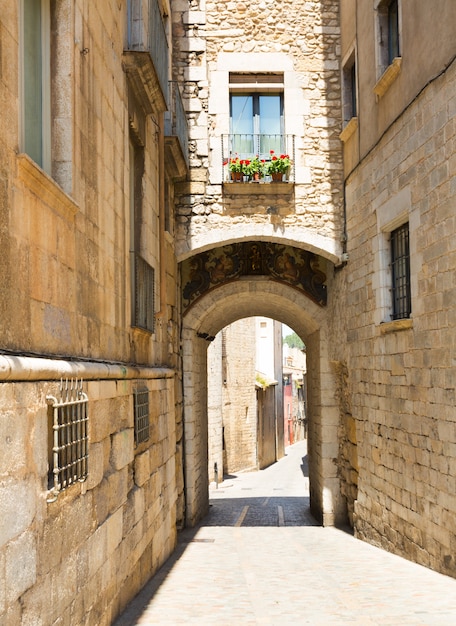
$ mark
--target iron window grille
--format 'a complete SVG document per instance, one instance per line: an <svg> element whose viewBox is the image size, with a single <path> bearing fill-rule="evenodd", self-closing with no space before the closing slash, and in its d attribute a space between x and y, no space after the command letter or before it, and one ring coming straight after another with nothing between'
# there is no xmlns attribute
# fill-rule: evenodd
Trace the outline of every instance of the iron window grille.
<svg viewBox="0 0 456 626"><path fill-rule="evenodd" d="M148 440L150 435L149 399L149 393L148 389L144 387L141 387L134 390L133 401L134 399L134 428L135 444L136 446Z"/></svg>
<svg viewBox="0 0 456 626"><path fill-rule="evenodd" d="M59 389L60 398L50 395L46 397L49 408L52 425L50 471L50 488L51 492L48 501L54 501L60 492L76 482L82 482L86 480L88 472L88 398L82 389L82 379L61 381Z"/></svg>
<svg viewBox="0 0 456 626"><path fill-rule="evenodd" d="M410 271L409 234L409 225L407 223L391 232L391 252L392 274L392 294L393 308L392 319L402 319L410 317L411 310Z"/></svg>
<svg viewBox="0 0 456 626"><path fill-rule="evenodd" d="M134 272L134 314L133 325L154 333L154 279L155 277L154 268L147 263L139 254L133 252Z"/></svg>

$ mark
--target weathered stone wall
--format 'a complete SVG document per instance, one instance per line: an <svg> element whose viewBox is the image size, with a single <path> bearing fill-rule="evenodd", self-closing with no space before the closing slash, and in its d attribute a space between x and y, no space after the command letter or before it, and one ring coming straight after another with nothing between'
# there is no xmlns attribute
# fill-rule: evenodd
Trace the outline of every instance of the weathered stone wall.
<svg viewBox="0 0 456 626"><path fill-rule="evenodd" d="M187 256L199 248L213 245L216 241L239 239L260 234L263 238L275 239L279 226L282 237L308 244L311 249L322 250L335 261L341 253L342 211L342 164L339 137L341 122L340 99L338 2L327 0L320 2L288 1L262 2L255 0L249 4L226 2L193 3L190 7L184 2L175 3L173 15L174 45L180 52L175 74L183 84L190 131L191 167L189 180L178 187L178 257ZM296 135L294 174L295 184L291 194L284 188L273 198L265 186L251 185L251 190L238 195L222 185L222 135L229 132L229 71L236 72L282 72L284 77L285 133ZM271 217L271 205L275 219Z"/></svg>
<svg viewBox="0 0 456 626"><path fill-rule="evenodd" d="M155 336L145 335L131 327L129 251L129 110L126 77L122 64L126 25L126 7L110 0L87 10L83 2L70 3L66 0L51 11L56 33L52 40L53 82L52 86L52 170L48 176L28 156L21 154L19 119L21 102L19 64L20 41L18 3L13 3L2 19L2 62L8 66L1 73L4 119L11 121L2 129L0 145L2 232L2 272L6 297L1 299L3 325L0 329L0 346L12 350L146 363L161 363L168 356L168 317L177 322L177 309L170 307L176 299L176 261L167 264L167 302L163 294L160 249L164 246L160 223L159 166L163 159L157 124L160 112L144 119L146 137L141 254L155 270L156 309L164 314L157 319ZM176 337L171 340L175 351Z"/></svg>
<svg viewBox="0 0 456 626"><path fill-rule="evenodd" d="M232 324L223 330L226 346L226 380L223 391L223 425L224 429L226 473L231 473L241 470L253 469L257 467L257 426L255 380L255 318L245 318Z"/></svg>
<svg viewBox="0 0 456 626"><path fill-rule="evenodd" d="M213 480L214 470L214 463L217 459L220 481L224 475L244 470L250 470L257 467L257 425L255 379L255 318L247 318L236 321L222 330L208 349L208 386L209 462L208 466L210 479Z"/></svg>
<svg viewBox="0 0 456 626"><path fill-rule="evenodd" d="M176 545L176 527L184 517L182 450L182 378L180 374L178 278L172 224L165 236L162 195L164 174L163 112L151 101L141 120L129 120L139 109L132 110L132 85L124 70L128 3L105 0L95 2L61 0L48 3L51 8L51 165L45 173L23 150L20 122L23 94L21 88L21 2L10 2L0 16L0 88L2 108L0 135L0 362L0 618L2 625L52 623L107 625L161 565ZM48 424L46 396L57 388L59 376L81 377L89 398L89 471L87 481L69 487L52 503L47 503L48 447L52 431ZM137 124L145 140L140 253L155 270L155 333L132 328L131 301L130 128ZM137 377L150 389L151 436L149 442L134 448L132 391ZM169 181L177 173L168 171Z"/></svg>
<svg viewBox="0 0 456 626"><path fill-rule="evenodd" d="M134 448L132 389L137 380L91 381L84 385L89 398L89 474L86 481L71 486L60 494L54 502L46 502L48 479L48 411L46 395L58 395L59 382L5 383L0 384L0 435L4 450L0 458L0 573L0 622L12 625L30 623L50 624L59 621L70 624L110 625L117 614L148 580L174 549L176 540L176 433L174 413L174 383L172 377L141 381L150 391L151 417L150 440L140 448Z"/></svg>
<svg viewBox="0 0 456 626"><path fill-rule="evenodd" d="M359 467L358 495L354 508L354 523L357 536L452 576L456 576L456 506L454 478L456 470L455 373L454 369L456 290L454 278L456 269L455 220L456 131L455 122L456 67L455 62L428 85L402 114L347 181L347 222L349 262L338 278L346 311L339 311L346 330L334 335L334 346L338 344L338 359L343 363L346 354L351 388L351 412L355 420ZM384 257L388 231L401 221L409 221L412 312L411 319L399 322L388 321L388 259Z"/></svg>

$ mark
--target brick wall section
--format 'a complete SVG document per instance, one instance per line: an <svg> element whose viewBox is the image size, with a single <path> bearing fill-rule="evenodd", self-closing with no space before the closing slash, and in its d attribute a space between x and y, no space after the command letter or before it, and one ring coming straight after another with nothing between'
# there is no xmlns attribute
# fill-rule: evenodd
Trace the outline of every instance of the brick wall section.
<svg viewBox="0 0 456 626"><path fill-rule="evenodd" d="M454 62L448 70L430 84L393 125L375 148L350 177L347 184L348 248L350 260L340 279L347 311L341 313L347 330L333 337L344 341L339 346L339 360L348 351L353 416L356 420L359 466L359 490L354 509L356 535L454 577L456 571L455 496L456 439L454 365L456 309L456 288L454 280L456 269L455 234L456 158L456 67ZM394 323L382 324L378 259L379 225L387 211L392 212L405 201L411 235L412 325L400 331Z"/></svg>

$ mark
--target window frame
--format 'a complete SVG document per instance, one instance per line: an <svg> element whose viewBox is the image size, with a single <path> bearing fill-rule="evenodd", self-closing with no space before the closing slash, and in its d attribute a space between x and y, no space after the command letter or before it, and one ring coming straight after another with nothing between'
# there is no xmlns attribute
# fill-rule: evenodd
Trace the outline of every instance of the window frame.
<svg viewBox="0 0 456 626"><path fill-rule="evenodd" d="M411 186L407 185L397 192L390 195L386 201L379 203L374 203L377 220L377 234L372 238L374 257L372 284L373 292L375 296L374 322L379 328L379 332L384 333L392 332L413 326L414 301L418 292L417 273L420 262L420 256L416 248L417 234L420 224L419 212L413 207ZM407 223L409 227L410 291L411 312L409 318L393 320L392 295L391 232Z"/></svg>
<svg viewBox="0 0 456 626"><path fill-rule="evenodd" d="M20 120L21 135L20 139L21 151L25 153L47 173L51 175L52 162L51 157L51 11L50 0L21 0L20 26L21 42L20 48L21 78L20 92L21 96ZM27 16L30 3L35 5L40 17L37 41L40 51L39 66L37 70L35 62L29 62L30 57L35 57L34 52L29 50L31 39L27 33ZM40 109L40 124L38 128L35 122L29 119L30 108ZM39 83L39 92L28 88L35 83ZM34 140L38 143L39 147L33 147ZM33 106L28 107L29 97ZM35 74L40 74L37 80Z"/></svg>
<svg viewBox="0 0 456 626"><path fill-rule="evenodd" d="M342 69L342 95L343 123L345 127L353 118L357 118L359 105L358 100L358 82L356 56L356 51L354 47L350 52L343 64Z"/></svg>
<svg viewBox="0 0 456 626"><path fill-rule="evenodd" d="M376 32L377 80L381 77L390 66L394 65L395 59L401 58L401 41L402 37L401 28L401 4L400 0L378 0L375 7L376 15ZM394 4L395 12L391 12ZM393 30L395 31L394 35L394 39L392 38Z"/></svg>
<svg viewBox="0 0 456 626"><path fill-rule="evenodd" d="M390 232L391 275L391 297L392 309L391 320L408 319L411 315L411 283L410 260L410 244L409 239L410 235L409 222L405 222Z"/></svg>
<svg viewBox="0 0 456 626"><path fill-rule="evenodd" d="M339 137L343 143L347 142L354 134L358 127L358 112L359 108L358 87L357 49L354 43L342 60L341 79L342 95L341 99L342 113L342 130Z"/></svg>
<svg viewBox="0 0 456 626"><path fill-rule="evenodd" d="M242 158L250 158L257 155L266 160L270 158L270 150L273 149L278 154L286 153L285 120L284 116L285 106L283 73L264 73L248 74L236 73L230 73L229 88L229 121L230 153L237 153ZM261 150L261 137L268 137L267 133L261 132L261 114L260 99L265 96L275 96L279 98L279 133L270 133L271 137L279 136L279 144L270 145ZM252 98L252 133L235 133L233 125L233 97L248 96ZM235 135L252 135L251 149L242 151L236 148Z"/></svg>
<svg viewBox="0 0 456 626"><path fill-rule="evenodd" d="M147 261L141 253L141 233L143 221L143 182L145 170L145 148L137 133L131 129L129 138L130 190L130 273L131 295L131 326L153 333L155 329L155 270Z"/></svg>

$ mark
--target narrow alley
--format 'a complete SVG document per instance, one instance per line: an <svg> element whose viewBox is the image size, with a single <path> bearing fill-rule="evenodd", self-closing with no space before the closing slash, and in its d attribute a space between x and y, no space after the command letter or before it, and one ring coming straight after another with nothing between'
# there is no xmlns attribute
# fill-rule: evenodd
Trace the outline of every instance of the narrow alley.
<svg viewBox="0 0 456 626"><path fill-rule="evenodd" d="M210 513L197 528L184 531L174 554L116 622L115 626L162 624L202 624L224 626L306 624L326 626L338 625L353 626L454 625L456 621L456 580L440 574L355 539L350 532L331 527L321 528L309 513L309 488L306 459L306 442L299 442L288 448L285 457L265 470L228 477L218 488L211 484Z"/></svg>

